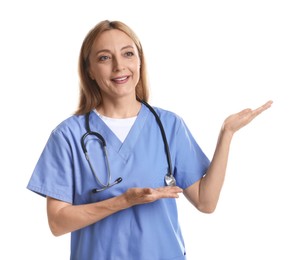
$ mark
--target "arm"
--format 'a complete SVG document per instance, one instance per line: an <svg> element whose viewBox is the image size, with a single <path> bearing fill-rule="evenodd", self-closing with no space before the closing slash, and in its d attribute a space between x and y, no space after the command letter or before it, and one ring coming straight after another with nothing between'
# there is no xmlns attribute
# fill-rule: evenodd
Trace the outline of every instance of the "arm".
<svg viewBox="0 0 296 260"><path fill-rule="evenodd" d="M184 190L184 194L189 201L198 209L202 212L208 213L212 213L215 209L217 205L225 177L231 141L234 133L249 123L257 116L270 107L273 101L269 101L260 107L254 110L249 109L245 109L238 113L231 115L225 119L220 132L218 139L216 148L210 165L204 177L186 189Z"/></svg>
<svg viewBox="0 0 296 260"><path fill-rule="evenodd" d="M150 203L163 198L178 198L182 189L175 187L162 187L157 189L147 188L133 188L129 189L122 195L102 201L83 205L73 205L47 196L47 211L49 226L52 232L56 237L82 228L101 220L104 218L124 209L140 204Z"/></svg>

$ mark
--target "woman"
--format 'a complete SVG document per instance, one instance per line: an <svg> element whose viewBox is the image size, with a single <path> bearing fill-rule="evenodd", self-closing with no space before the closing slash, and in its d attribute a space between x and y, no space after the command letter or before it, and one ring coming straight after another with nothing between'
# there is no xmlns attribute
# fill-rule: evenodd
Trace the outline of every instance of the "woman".
<svg viewBox="0 0 296 260"><path fill-rule="evenodd" d="M50 228L55 237L71 232L71 259L153 260L168 259L180 260L186 259L186 252L179 224L175 199L182 193L201 212L210 213L215 210L225 175L230 145L234 133L254 119L258 115L271 106L271 101L254 110L247 109L226 118L220 132L214 156L210 161L196 142L182 119L174 113L158 108L151 108L148 104L148 89L144 54L139 39L129 27L118 21L102 21L89 32L82 45L79 59L80 85L80 103L76 114L65 120L53 131L37 164L27 188L47 198L47 211Z"/></svg>

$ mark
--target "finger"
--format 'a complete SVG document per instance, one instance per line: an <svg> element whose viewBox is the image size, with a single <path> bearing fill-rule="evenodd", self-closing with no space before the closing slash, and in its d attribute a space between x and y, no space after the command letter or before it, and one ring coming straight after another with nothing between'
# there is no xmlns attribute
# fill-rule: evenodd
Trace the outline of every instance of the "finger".
<svg viewBox="0 0 296 260"><path fill-rule="evenodd" d="M271 107L271 106L273 102L273 100L272 102L271 100L267 102L263 105L254 110L253 111L253 115L254 113L256 117L258 115L260 114L264 111Z"/></svg>
<svg viewBox="0 0 296 260"><path fill-rule="evenodd" d="M180 187L176 186L164 186L166 187L162 187L156 188L157 191L162 192L171 192L182 193L183 191Z"/></svg>
<svg viewBox="0 0 296 260"><path fill-rule="evenodd" d="M257 110L266 110L267 109L272 105L273 101L272 102L271 100L267 102L263 105L256 109Z"/></svg>

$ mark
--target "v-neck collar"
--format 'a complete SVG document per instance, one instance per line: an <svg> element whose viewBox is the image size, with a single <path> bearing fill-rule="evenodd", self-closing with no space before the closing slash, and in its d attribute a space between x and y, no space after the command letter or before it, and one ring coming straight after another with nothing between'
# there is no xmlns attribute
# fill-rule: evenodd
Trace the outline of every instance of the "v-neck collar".
<svg viewBox="0 0 296 260"><path fill-rule="evenodd" d="M135 121L123 143L119 139L113 132L97 114L93 110L90 114L90 127L91 131L97 132L103 136L106 142L107 149L112 149L115 151L126 161L132 152L135 145L143 127L149 114L149 110L145 105L141 104L141 108Z"/></svg>

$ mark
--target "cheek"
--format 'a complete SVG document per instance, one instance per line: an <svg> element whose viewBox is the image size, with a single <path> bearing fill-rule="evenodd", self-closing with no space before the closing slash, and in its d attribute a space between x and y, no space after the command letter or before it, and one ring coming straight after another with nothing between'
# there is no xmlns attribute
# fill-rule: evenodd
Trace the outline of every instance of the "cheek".
<svg viewBox="0 0 296 260"><path fill-rule="evenodd" d="M140 79L140 69L139 68L135 68L133 71L133 81L135 85L137 85Z"/></svg>
<svg viewBox="0 0 296 260"><path fill-rule="evenodd" d="M91 70L91 72L93 76L96 80L101 80L105 78L108 78L110 75L110 70L108 68L100 66L92 66L90 72Z"/></svg>
<svg viewBox="0 0 296 260"><path fill-rule="evenodd" d="M94 80L96 81L97 85L101 87L105 85L106 85L106 79L108 78L107 74L108 75L107 71L106 71L103 69L92 66L89 71L90 71L90 77Z"/></svg>
<svg viewBox="0 0 296 260"><path fill-rule="evenodd" d="M133 63L130 68L133 72L134 75L139 75L140 73L140 63Z"/></svg>

